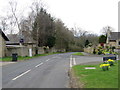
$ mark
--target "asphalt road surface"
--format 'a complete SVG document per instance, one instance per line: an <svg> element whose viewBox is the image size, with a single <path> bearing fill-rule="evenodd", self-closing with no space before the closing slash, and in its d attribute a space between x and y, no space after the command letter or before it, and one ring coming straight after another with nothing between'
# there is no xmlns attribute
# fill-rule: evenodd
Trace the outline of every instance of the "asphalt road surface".
<svg viewBox="0 0 120 90"><path fill-rule="evenodd" d="M73 65L80 64L89 62L98 61L102 61L102 57L98 57L80 56L71 56L72 53L64 53L62 54L58 54L46 56L36 58L16 63L3 66L2 67L2 88L68 88L69 86L69 82L68 71L71 65L71 57L72 59L74 58L72 66Z"/></svg>

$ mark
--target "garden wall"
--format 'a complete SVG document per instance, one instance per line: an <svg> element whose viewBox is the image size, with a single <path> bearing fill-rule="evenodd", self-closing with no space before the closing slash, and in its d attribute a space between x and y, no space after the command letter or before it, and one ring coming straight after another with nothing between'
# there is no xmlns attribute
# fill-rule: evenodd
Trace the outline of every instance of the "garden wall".
<svg viewBox="0 0 120 90"><path fill-rule="evenodd" d="M84 48L84 52L89 53L93 53L94 47L87 47L89 48Z"/></svg>
<svg viewBox="0 0 120 90"><path fill-rule="evenodd" d="M16 45L12 45L14 46L7 46L7 48L5 52L6 56L12 56L13 53L17 53L19 57L20 56L29 56L29 48L32 48L32 55L34 56L36 53L36 48L34 47L22 46ZM38 54L43 54L47 52L41 47L38 47ZM49 53L56 52L57 52L57 49L53 48L49 49L48 50Z"/></svg>
<svg viewBox="0 0 120 90"><path fill-rule="evenodd" d="M17 53L19 57L20 56L29 56L29 48L23 47L7 47L6 52L6 56L12 56L13 53Z"/></svg>
<svg viewBox="0 0 120 90"><path fill-rule="evenodd" d="M43 48L42 47L38 47L38 54L44 54L45 52Z"/></svg>

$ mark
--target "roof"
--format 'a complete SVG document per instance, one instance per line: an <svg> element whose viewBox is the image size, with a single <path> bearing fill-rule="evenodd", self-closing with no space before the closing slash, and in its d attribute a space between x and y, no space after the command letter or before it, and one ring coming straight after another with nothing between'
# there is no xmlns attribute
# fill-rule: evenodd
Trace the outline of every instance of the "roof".
<svg viewBox="0 0 120 90"><path fill-rule="evenodd" d="M20 38L22 38L24 39L24 43L30 43L28 42L34 43L35 43L35 42L32 37L28 34L25 33L24 35L24 32L22 37L19 36L21 35L17 34L9 34L7 35L10 40L10 44L11 42L14 43L19 43L20 42ZM27 33L28 33L28 32L27 31Z"/></svg>
<svg viewBox="0 0 120 90"><path fill-rule="evenodd" d="M0 28L0 33L5 40L8 41L10 40L8 38L4 33Z"/></svg>
<svg viewBox="0 0 120 90"><path fill-rule="evenodd" d="M6 41L6 45L19 45L19 42L16 42Z"/></svg>
<svg viewBox="0 0 120 90"><path fill-rule="evenodd" d="M17 42L6 41L6 45L19 45L21 43ZM26 42L22 44L24 45L28 45L29 44L30 45L37 44L34 42Z"/></svg>
<svg viewBox="0 0 120 90"><path fill-rule="evenodd" d="M17 43L15 42L19 43L19 35L15 34L8 34L7 37L8 37L10 41L8 42L14 42Z"/></svg>
<svg viewBox="0 0 120 90"><path fill-rule="evenodd" d="M26 46L16 45L6 45L6 47L13 48L24 47Z"/></svg>
<svg viewBox="0 0 120 90"><path fill-rule="evenodd" d="M109 40L115 40L120 39L120 32L110 32L110 35Z"/></svg>

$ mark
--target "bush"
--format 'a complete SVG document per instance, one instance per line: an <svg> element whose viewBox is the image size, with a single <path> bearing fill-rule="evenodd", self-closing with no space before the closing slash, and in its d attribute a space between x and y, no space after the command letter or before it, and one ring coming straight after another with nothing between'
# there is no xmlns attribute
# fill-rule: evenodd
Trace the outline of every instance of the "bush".
<svg viewBox="0 0 120 90"><path fill-rule="evenodd" d="M103 53L100 51L98 51L98 55L101 55Z"/></svg>
<svg viewBox="0 0 120 90"><path fill-rule="evenodd" d="M78 46L72 45L74 46L70 45L72 46L69 46L69 50L75 52L83 52L84 51L83 48L82 48Z"/></svg>
<svg viewBox="0 0 120 90"><path fill-rule="evenodd" d="M102 53L101 49L98 49L98 55L101 55Z"/></svg>
<svg viewBox="0 0 120 90"><path fill-rule="evenodd" d="M112 47L111 48L114 53L114 49L116 49L116 47L114 46Z"/></svg>
<svg viewBox="0 0 120 90"><path fill-rule="evenodd" d="M103 71L105 71L109 70L110 66L110 64L102 64L101 63L100 68L102 68Z"/></svg>
<svg viewBox="0 0 120 90"><path fill-rule="evenodd" d="M115 65L114 64L114 60L109 59L108 62L110 65L111 66Z"/></svg>
<svg viewBox="0 0 120 90"><path fill-rule="evenodd" d="M95 48L93 51L93 54L96 54Z"/></svg>

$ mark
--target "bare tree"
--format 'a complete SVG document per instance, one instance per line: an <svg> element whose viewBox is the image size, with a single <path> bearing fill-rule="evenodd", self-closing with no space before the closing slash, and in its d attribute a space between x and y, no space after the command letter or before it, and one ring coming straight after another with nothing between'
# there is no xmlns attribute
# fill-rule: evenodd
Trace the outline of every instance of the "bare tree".
<svg viewBox="0 0 120 90"><path fill-rule="evenodd" d="M6 31L8 27L7 18L3 17L0 18L1 19L0 26L1 24L1 29L4 31Z"/></svg>
<svg viewBox="0 0 120 90"><path fill-rule="evenodd" d="M107 35L108 32L111 32L115 30L110 26L106 26L101 29L103 30L101 30L104 35Z"/></svg>
<svg viewBox="0 0 120 90"><path fill-rule="evenodd" d="M75 26L72 30L74 34L75 38L76 36L75 41L75 45L79 46L83 48L85 45L86 37L88 33L88 32L84 30L81 28Z"/></svg>
<svg viewBox="0 0 120 90"><path fill-rule="evenodd" d="M17 24L17 28L18 28L20 36L22 34L21 31L20 26L20 22L16 14L17 6L17 2L13 2L11 1L9 2L11 13L12 13L12 17L10 18L14 18L15 22L14 20L14 23Z"/></svg>

